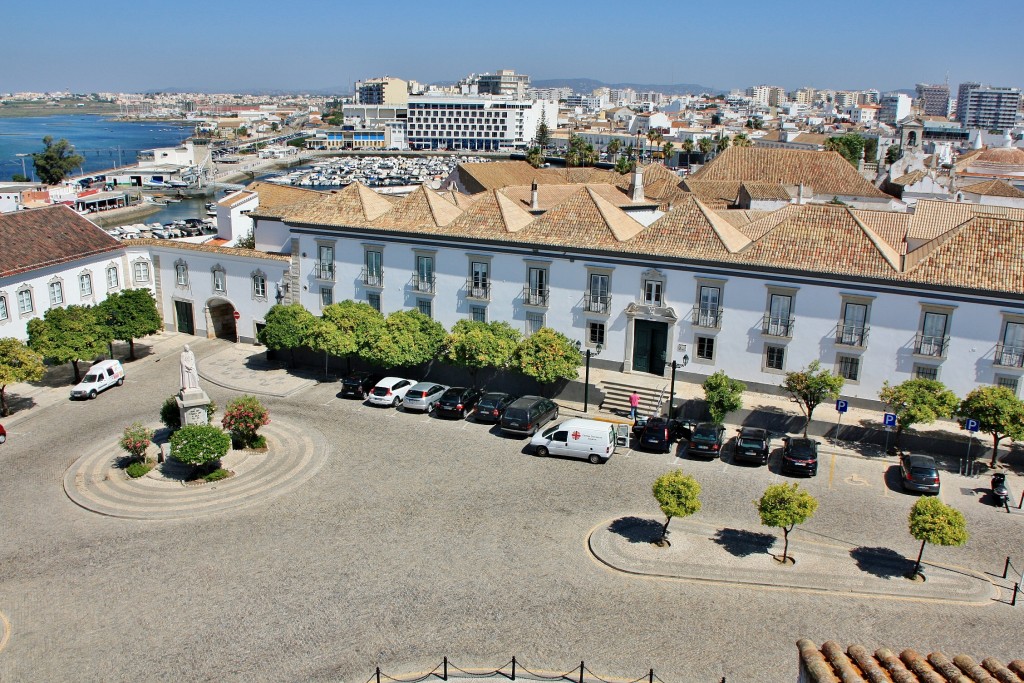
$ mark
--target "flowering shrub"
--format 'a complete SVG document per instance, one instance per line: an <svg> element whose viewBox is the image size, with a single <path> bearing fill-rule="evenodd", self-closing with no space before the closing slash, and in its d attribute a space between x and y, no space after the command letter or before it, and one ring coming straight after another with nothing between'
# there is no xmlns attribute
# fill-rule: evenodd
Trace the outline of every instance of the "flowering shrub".
<svg viewBox="0 0 1024 683"><path fill-rule="evenodd" d="M240 447L245 448L257 447L264 441L257 433L259 428L270 423L269 412L255 396L245 395L228 402L222 421L222 426L231 433L233 441Z"/></svg>
<svg viewBox="0 0 1024 683"><path fill-rule="evenodd" d="M171 452L171 457L185 464L200 468L209 467L214 470L220 459L226 455L230 447L230 437L214 425L190 425L181 428L170 438Z"/></svg>
<svg viewBox="0 0 1024 683"><path fill-rule="evenodd" d="M119 442L120 447L124 450L134 459L139 460L143 460L147 449L153 438L154 432L146 428L139 422L134 422L133 424L125 428L122 436Z"/></svg>

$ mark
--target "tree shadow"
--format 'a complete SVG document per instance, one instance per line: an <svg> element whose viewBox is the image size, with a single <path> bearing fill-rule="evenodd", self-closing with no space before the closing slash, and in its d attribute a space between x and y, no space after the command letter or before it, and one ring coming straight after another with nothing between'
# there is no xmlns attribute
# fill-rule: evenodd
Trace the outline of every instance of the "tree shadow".
<svg viewBox="0 0 1024 683"><path fill-rule="evenodd" d="M9 413L6 417L13 416L15 413L33 408L37 405L35 398L28 396L21 396L17 394L13 394L8 392L5 397Z"/></svg>
<svg viewBox="0 0 1024 683"><path fill-rule="evenodd" d="M733 556L738 557L745 557L757 554L767 554L777 539L775 535L738 529L726 528L717 531L713 540Z"/></svg>
<svg viewBox="0 0 1024 683"><path fill-rule="evenodd" d="M631 543L652 543L662 538L664 525L655 520L631 516L617 519L609 525L608 530L621 536Z"/></svg>
<svg viewBox="0 0 1024 683"><path fill-rule="evenodd" d="M850 555L860 570L880 578L892 578L904 576L910 573L915 563L894 550L883 547L861 547L850 549Z"/></svg>

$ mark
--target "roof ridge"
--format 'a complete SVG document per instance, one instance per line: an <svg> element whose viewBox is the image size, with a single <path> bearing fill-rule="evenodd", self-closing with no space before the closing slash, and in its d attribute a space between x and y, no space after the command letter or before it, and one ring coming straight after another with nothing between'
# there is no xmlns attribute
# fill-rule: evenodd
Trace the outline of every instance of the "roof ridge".
<svg viewBox="0 0 1024 683"><path fill-rule="evenodd" d="M905 258L905 263L904 272L909 272L913 270L926 260L936 251L947 242L957 235L964 231L968 225L976 221L980 217L972 216L967 220L941 233L916 249L908 252Z"/></svg>
<svg viewBox="0 0 1024 683"><path fill-rule="evenodd" d="M592 187L586 186L586 190L608 228L619 242L627 241L643 231L644 226L626 213L597 194Z"/></svg>
<svg viewBox="0 0 1024 683"><path fill-rule="evenodd" d="M499 189L495 189L490 192L495 200L499 213L507 231L513 233L518 232L534 221L534 215L520 207L517 203L506 195Z"/></svg>
<svg viewBox="0 0 1024 683"><path fill-rule="evenodd" d="M855 222L864 232L885 259L897 272L903 272L903 259L899 253L879 235L871 228L866 225L854 212L850 207L845 207L845 209Z"/></svg>
<svg viewBox="0 0 1024 683"><path fill-rule="evenodd" d="M752 240L741 232L730 223L706 206L699 199L695 198L693 200L713 230L730 253L737 253L752 243Z"/></svg>
<svg viewBox="0 0 1024 683"><path fill-rule="evenodd" d="M429 210L436 225L441 226L446 226L460 216L463 212L463 210L451 202L425 186L421 186Z"/></svg>

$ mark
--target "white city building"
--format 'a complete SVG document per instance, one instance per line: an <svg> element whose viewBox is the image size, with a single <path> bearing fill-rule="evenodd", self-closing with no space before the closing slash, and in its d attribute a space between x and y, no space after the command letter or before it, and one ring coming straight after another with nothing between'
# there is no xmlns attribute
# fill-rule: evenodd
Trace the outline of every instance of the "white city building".
<svg viewBox="0 0 1024 683"><path fill-rule="evenodd" d="M554 102L512 99L496 97L424 97L409 97L406 127L406 142L411 150L445 149L498 151L503 150L523 149L534 139L539 124L543 121L553 130L557 125L558 104Z"/></svg>

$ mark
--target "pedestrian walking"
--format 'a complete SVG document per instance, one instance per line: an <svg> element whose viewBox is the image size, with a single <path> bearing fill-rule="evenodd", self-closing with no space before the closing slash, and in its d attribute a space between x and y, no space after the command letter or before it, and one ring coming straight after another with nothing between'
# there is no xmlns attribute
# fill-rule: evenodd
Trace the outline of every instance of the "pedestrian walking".
<svg viewBox="0 0 1024 683"><path fill-rule="evenodd" d="M635 421L637 417L639 403L640 401L640 397L635 388L629 398L630 408L630 418Z"/></svg>

